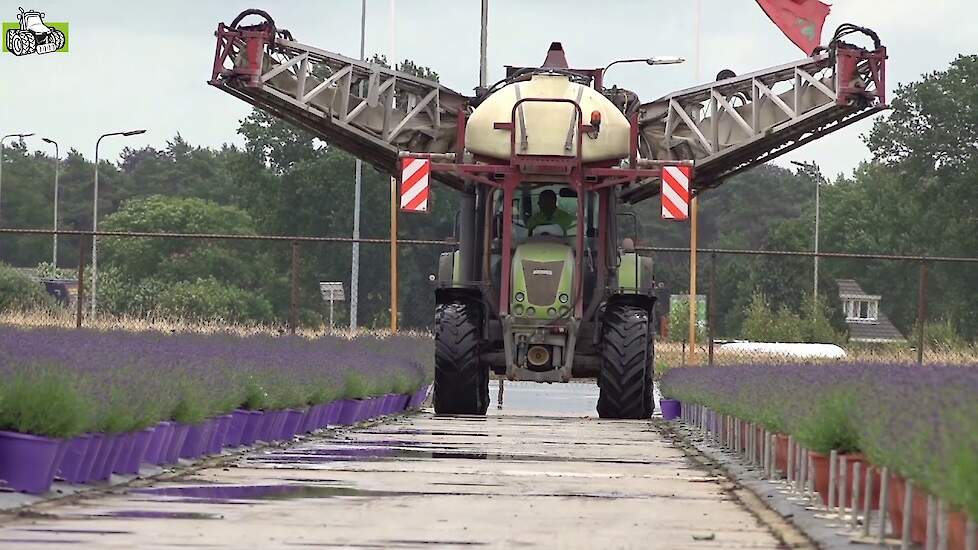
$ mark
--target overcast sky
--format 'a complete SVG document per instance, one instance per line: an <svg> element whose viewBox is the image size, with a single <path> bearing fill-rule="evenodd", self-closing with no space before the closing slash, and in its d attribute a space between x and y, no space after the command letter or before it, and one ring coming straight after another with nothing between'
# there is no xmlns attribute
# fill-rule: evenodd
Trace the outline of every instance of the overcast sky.
<svg viewBox="0 0 978 550"><path fill-rule="evenodd" d="M186 0L142 2L26 0L2 3L0 20L16 22L17 5L46 12L47 20L70 22L70 53L20 57L0 54L0 133L32 132L59 140L63 151L75 147L91 159L98 134L112 131L146 127L146 135L102 141L101 157L114 159L125 145L161 147L178 132L193 145L218 146L225 142L242 143L235 130L250 108L243 102L206 85L214 55L214 31L219 21L230 22L243 8L262 7L301 42L354 57L358 54L360 0L281 2ZM502 77L504 65L540 65L550 41L563 41L571 66L596 67L618 58L662 55L694 56L694 2L690 0L490 0L488 60L490 83ZM876 30L889 50L888 88L919 78L922 73L944 68L960 53L974 53L978 46L978 20L964 0L837 0L825 27L823 44L839 24L850 21ZM396 0L396 55L436 69L445 84L468 95L478 82L479 0ZM800 58L802 53L779 32L753 0L702 0L701 82L709 79L726 67L740 74ZM870 155L858 137L872 126L864 121L794 152L790 159L817 161L829 177L850 170ZM675 67L616 66L606 80L635 90L644 102L696 83L692 61ZM390 0L368 0L366 47L368 53L391 53ZM29 138L31 148L47 146L37 138Z"/></svg>

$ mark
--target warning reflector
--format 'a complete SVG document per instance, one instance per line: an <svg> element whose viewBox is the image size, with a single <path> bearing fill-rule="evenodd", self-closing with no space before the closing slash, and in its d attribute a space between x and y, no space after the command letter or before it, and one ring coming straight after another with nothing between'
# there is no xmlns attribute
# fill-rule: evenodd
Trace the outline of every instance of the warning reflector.
<svg viewBox="0 0 978 550"><path fill-rule="evenodd" d="M430 160L417 158L404 158L401 165L402 169L400 189L400 210L407 212L415 212L426 213L428 210L431 164Z"/></svg>
<svg viewBox="0 0 978 550"><path fill-rule="evenodd" d="M687 166L663 166L662 171L662 182L660 195L661 199L661 219L684 220L688 219L690 193L689 188L691 169Z"/></svg>

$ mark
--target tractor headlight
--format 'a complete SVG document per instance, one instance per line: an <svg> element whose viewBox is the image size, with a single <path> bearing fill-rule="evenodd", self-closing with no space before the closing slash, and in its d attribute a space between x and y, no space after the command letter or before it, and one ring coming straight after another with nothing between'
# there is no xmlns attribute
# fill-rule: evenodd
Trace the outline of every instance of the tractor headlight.
<svg viewBox="0 0 978 550"><path fill-rule="evenodd" d="M517 315L523 315L524 309L523 305L518 304L513 307L513 312Z"/></svg>
<svg viewBox="0 0 978 550"><path fill-rule="evenodd" d="M517 302L523 302L525 298L525 296L523 292L517 292L514 297Z"/></svg>
<svg viewBox="0 0 978 550"><path fill-rule="evenodd" d="M557 316L557 309L552 307L548 309L548 316L552 318Z"/></svg>
<svg viewBox="0 0 978 550"><path fill-rule="evenodd" d="M526 309L526 312L527 316L535 316L536 312L535 308L531 306Z"/></svg>
<svg viewBox="0 0 978 550"><path fill-rule="evenodd" d="M565 293L560 293L559 298L560 303L566 304L569 300L569 296Z"/></svg>
<svg viewBox="0 0 978 550"><path fill-rule="evenodd" d="M566 306L562 306L559 308L559 312L561 316L566 316L568 315L570 311L568 307Z"/></svg>

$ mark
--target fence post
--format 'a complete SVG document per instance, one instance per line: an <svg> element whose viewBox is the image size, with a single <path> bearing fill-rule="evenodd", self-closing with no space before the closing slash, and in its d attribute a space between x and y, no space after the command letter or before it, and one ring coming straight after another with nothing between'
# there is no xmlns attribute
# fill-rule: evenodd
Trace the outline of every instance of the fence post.
<svg viewBox="0 0 978 550"><path fill-rule="evenodd" d="M922 261L919 268L918 308L918 317L917 321L918 327L917 364L922 364L925 339L924 337L927 312L926 307L926 282L927 272L926 263Z"/></svg>
<svg viewBox="0 0 978 550"><path fill-rule="evenodd" d="M292 241L291 246L291 270L290 309L289 326L291 334L296 334L297 326L297 313L298 291L298 274L297 276L299 258L298 241Z"/></svg>
<svg viewBox="0 0 978 550"><path fill-rule="evenodd" d="M714 366L714 343L715 299L716 273L716 252L711 253L710 277L710 281L708 303L708 336L709 340L708 355L708 366Z"/></svg>
<svg viewBox="0 0 978 550"><path fill-rule="evenodd" d="M78 283L76 298L76 318L75 320L76 328L81 328L82 324L84 289L84 275L85 253L86 246L83 237L79 237L79 258L77 274Z"/></svg>

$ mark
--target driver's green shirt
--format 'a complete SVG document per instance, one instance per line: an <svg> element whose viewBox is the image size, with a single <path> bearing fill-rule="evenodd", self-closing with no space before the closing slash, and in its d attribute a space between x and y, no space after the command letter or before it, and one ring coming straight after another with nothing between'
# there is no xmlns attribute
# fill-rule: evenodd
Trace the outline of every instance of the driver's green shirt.
<svg viewBox="0 0 978 550"><path fill-rule="evenodd" d="M576 226L576 216L557 208L549 215L541 210L532 215L527 222L527 227L530 234L532 234L535 227L543 225L547 225L554 224L558 225L563 229L565 236Z"/></svg>

